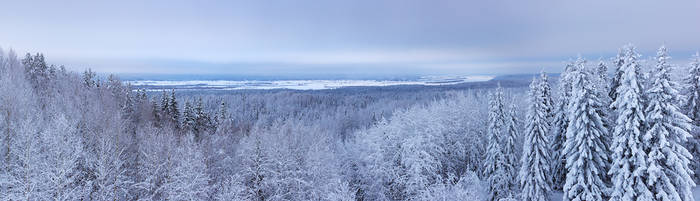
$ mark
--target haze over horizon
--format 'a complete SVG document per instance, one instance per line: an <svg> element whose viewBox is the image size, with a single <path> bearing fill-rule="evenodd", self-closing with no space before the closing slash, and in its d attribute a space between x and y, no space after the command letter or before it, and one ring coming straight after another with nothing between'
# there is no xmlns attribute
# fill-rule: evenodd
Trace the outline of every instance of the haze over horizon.
<svg viewBox="0 0 700 201"><path fill-rule="evenodd" d="M381 75L412 74L514 74L541 71L560 72L563 61L580 54L592 61L611 58L622 45L633 42L647 59L662 43L668 47L675 63L684 64L689 56L700 48L700 1L661 2L657 1L604 1L600 0L581 2L531 1L443 1L396 0L374 1L367 0L347 1L135 1L101 2L82 0L65 1L3 1L0 16L0 47L20 52L42 52L51 63L64 64L72 70L92 69L104 73L214 74L289 75L316 74Z"/></svg>

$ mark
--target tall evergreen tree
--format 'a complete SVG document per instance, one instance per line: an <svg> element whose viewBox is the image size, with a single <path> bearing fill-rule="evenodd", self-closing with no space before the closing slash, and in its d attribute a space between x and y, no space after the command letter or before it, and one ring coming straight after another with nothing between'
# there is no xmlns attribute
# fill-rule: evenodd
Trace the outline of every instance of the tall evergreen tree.
<svg viewBox="0 0 700 201"><path fill-rule="evenodd" d="M170 114L169 110L170 106L170 97L164 89L162 92L161 98L160 111L161 115L160 115L163 122L163 125L166 125L167 122L170 122Z"/></svg>
<svg viewBox="0 0 700 201"><path fill-rule="evenodd" d="M506 162L510 165L506 166L509 172L513 179L509 184L509 188L511 191L515 191L519 189L517 180L518 170L519 165L518 154L523 150L516 150L516 142L519 138L519 132L520 128L518 126L517 116L514 105L511 105L507 113L505 137L502 142L503 148L503 153L506 159Z"/></svg>
<svg viewBox="0 0 700 201"><path fill-rule="evenodd" d="M694 171L694 177L696 182L700 182L700 53L696 52L693 56L690 65L688 74L684 81L686 85L685 96L686 98L684 106L687 115L692 119L692 123L694 127L692 131L692 136L688 140L686 145L688 150L695 160L691 160L690 166Z"/></svg>
<svg viewBox="0 0 700 201"><path fill-rule="evenodd" d="M175 93L175 90L171 90L171 94L169 99L170 101L168 105L168 111L170 119L171 124L177 129L180 129L180 114L178 106L178 104Z"/></svg>
<svg viewBox="0 0 700 201"><path fill-rule="evenodd" d="M228 107L225 101L221 101L221 103L215 117L215 123L214 128L217 134L227 133L231 128L231 123L230 116L228 111Z"/></svg>
<svg viewBox="0 0 700 201"><path fill-rule="evenodd" d="M90 69L86 69L88 70L85 70L82 77L83 79L83 84L87 87L89 88L97 86L96 85L95 79L96 75L97 74Z"/></svg>
<svg viewBox="0 0 700 201"><path fill-rule="evenodd" d="M125 98L125 100L122 106L123 118L127 119L128 120L133 120L135 113L134 99L132 94L130 91L126 91Z"/></svg>
<svg viewBox="0 0 700 201"><path fill-rule="evenodd" d="M204 110L204 104L202 98L200 97L197 102L196 106L194 107L195 121L194 132L195 130L195 140L198 140L197 141L201 139L201 134L206 131L210 129L212 123L208 113Z"/></svg>
<svg viewBox="0 0 700 201"><path fill-rule="evenodd" d="M183 109L183 116L182 129L187 132L192 131L195 126L196 120L195 112L194 111L190 102L189 101L185 101Z"/></svg>
<svg viewBox="0 0 700 201"><path fill-rule="evenodd" d="M117 97L121 96L124 92L124 91L128 90L128 88L124 88L121 81L116 75L112 74L110 74L107 78L107 89L108 87L111 91L113 96Z"/></svg>
<svg viewBox="0 0 700 201"><path fill-rule="evenodd" d="M153 118L153 126L158 127L160 127L161 119L161 109L159 105L158 104L156 97L153 97L151 102Z"/></svg>
<svg viewBox="0 0 700 201"><path fill-rule="evenodd" d="M592 89L600 101L602 103L596 106L600 108L595 109L599 114L602 119L604 127L607 131L603 137L603 141L605 146L605 150L610 150L610 143L612 140L612 133L611 129L613 126L614 118L613 113L610 108L612 101L609 95L609 87L608 68L604 61L600 60L598 63L592 81L595 81L595 85ZM610 168L612 161L609 161L605 163L606 165L605 172L607 172ZM609 184L610 177L605 177L605 182ZM612 156L607 158L611 160ZM605 154L610 155L610 152Z"/></svg>
<svg viewBox="0 0 700 201"><path fill-rule="evenodd" d="M653 195L646 185L647 177L645 172L647 171L647 155L643 148L642 136L644 132L645 115L644 111L643 90L641 81L640 66L638 62L639 56L633 45L627 45L625 48L624 64L620 68L622 75L619 80L620 84L616 89L617 97L611 105L614 108L617 115L616 123L613 132L612 153L613 163L609 173L612 177L612 188L611 201L652 200Z"/></svg>
<svg viewBox="0 0 700 201"><path fill-rule="evenodd" d="M33 57L31 54L27 53L25 57L22 61L23 66L24 64L26 78L33 84L34 88L41 90L49 83L45 83L49 77L48 73L48 66L46 62L43 54L37 53Z"/></svg>
<svg viewBox="0 0 700 201"><path fill-rule="evenodd" d="M565 155L563 154L564 144L566 136L566 132L569 122L567 111L568 103L571 96L571 82L569 78L569 75L574 68L574 63L569 61L560 76L559 81L559 99L553 115L552 126L550 130L551 134L550 143L550 149L552 153L551 157L552 165L551 169L552 173L552 189L562 189L565 176Z"/></svg>
<svg viewBox="0 0 700 201"><path fill-rule="evenodd" d="M489 139L484 166L484 174L487 178L488 188L488 201L495 201L508 196L511 194L510 189L512 185L512 180L513 176L510 171L512 168L511 164L508 164L502 148L502 142L506 140L502 138L506 135L507 119L507 115L505 109L503 89L499 86L490 97L489 110L488 139Z"/></svg>
<svg viewBox="0 0 700 201"><path fill-rule="evenodd" d="M600 60L597 65L597 67L595 70L595 77L591 80L595 80L593 89L597 93L599 98L603 104L603 109L601 110L606 120L609 121L609 112L610 114L609 106L612 102L612 99L610 97L610 86L609 84L610 80L608 76L608 67L604 61ZM606 123L606 127L609 127L608 122L603 122Z"/></svg>
<svg viewBox="0 0 700 201"><path fill-rule="evenodd" d="M625 62L625 48L621 48L618 53L616 57L612 61L614 65L614 74L611 81L609 89L609 97L611 98L611 102L614 102L617 98L617 88L619 87L621 78L623 74L623 72L621 69Z"/></svg>
<svg viewBox="0 0 700 201"><path fill-rule="evenodd" d="M137 91L137 97L138 101L140 104L144 104L148 101L148 97L145 90L143 89L141 89ZM130 86L129 88L131 88Z"/></svg>
<svg viewBox="0 0 700 201"><path fill-rule="evenodd" d="M670 72L671 66L668 62L669 57L666 49L663 45L657 52L656 61L656 66L652 73L653 81L651 87L646 91L649 103L646 108L648 129L643 137L645 150L648 154L648 167L647 172L649 176L647 185L654 195L654 200L665 201L678 200L693 201L692 188L695 184L691 177L692 171L688 165L693 158L683 145L688 137L690 137L691 121L685 114L681 113L678 104L680 100L680 93L676 90L677 84L671 80Z"/></svg>
<svg viewBox="0 0 700 201"><path fill-rule="evenodd" d="M552 96L552 91L551 87L549 83L549 78L546 72L542 71L540 74L540 80L537 87L538 87L540 99L539 101L541 101L543 105L547 120L548 124L552 124L549 121L553 120L554 116L554 102ZM547 127L549 133L549 126L548 128Z"/></svg>
<svg viewBox="0 0 700 201"><path fill-rule="evenodd" d="M216 114L215 120L217 125L217 127L222 125L228 118L229 114L228 113L228 106L227 106L225 101L221 101L219 108Z"/></svg>
<svg viewBox="0 0 700 201"><path fill-rule="evenodd" d="M549 123L547 120L547 111L548 107L544 99L541 82L545 80L539 82L534 78L530 86L529 97L530 95L530 104L528 112L526 129L525 134L525 140L523 146L523 154L521 158L521 166L519 174L519 178L521 186L521 199L525 201L549 201L550 184L551 183L549 175L550 171L549 151L547 135L549 130Z"/></svg>
<svg viewBox="0 0 700 201"><path fill-rule="evenodd" d="M608 131L605 127L603 117L600 116L599 110L602 104L597 95L592 88L591 77L588 72L584 67L586 61L579 57L575 65L575 70L569 75L572 79L572 97L569 103L568 110L569 126L566 132L566 139L563 152L566 158L565 166L567 171L566 178L563 189L564 193L564 200L602 200L605 196L605 192L608 186L605 184L606 170L606 164L608 161L608 151L604 141L604 137Z"/></svg>
<svg viewBox="0 0 700 201"><path fill-rule="evenodd" d="M688 74L684 81L687 86L686 93L687 101L686 99L685 105L687 112L688 117L692 118L696 125L700 124L700 53L697 53L692 56Z"/></svg>
<svg viewBox="0 0 700 201"><path fill-rule="evenodd" d="M609 97L610 86L608 84L610 81L608 73L608 67L606 63L604 61L600 60L597 65L596 71L597 79L596 85L597 91L601 91L601 95L604 95L605 97Z"/></svg>

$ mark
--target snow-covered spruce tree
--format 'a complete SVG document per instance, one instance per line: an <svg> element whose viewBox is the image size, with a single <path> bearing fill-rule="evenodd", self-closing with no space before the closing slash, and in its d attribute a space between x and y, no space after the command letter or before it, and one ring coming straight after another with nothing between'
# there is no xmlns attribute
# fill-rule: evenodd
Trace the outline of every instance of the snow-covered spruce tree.
<svg viewBox="0 0 700 201"><path fill-rule="evenodd" d="M189 101L185 101L183 109L183 118L182 127L183 131L187 132L191 132L195 126L196 120L196 118L194 110L190 102Z"/></svg>
<svg viewBox="0 0 700 201"><path fill-rule="evenodd" d="M151 102L152 110L151 112L153 116L152 125L155 127L160 127L161 123L161 111L160 107L158 104L156 97L153 97L152 101Z"/></svg>
<svg viewBox="0 0 700 201"><path fill-rule="evenodd" d="M197 104L194 106L195 122L193 129L195 134L195 139L198 143L202 138L202 133L204 133L210 130L212 126L212 119L211 119L209 114L205 111L204 107L204 103L201 97L197 100Z"/></svg>
<svg viewBox="0 0 700 201"><path fill-rule="evenodd" d="M139 104L146 104L148 101L148 96L145 89L139 89L141 90L137 90L136 95L136 102ZM134 88L130 85L132 84L128 84L129 87L127 88ZM148 109L146 108L139 108L142 109Z"/></svg>
<svg viewBox="0 0 700 201"><path fill-rule="evenodd" d="M111 92L114 97L119 99L124 98L120 95L122 95L127 91L126 89L120 80L116 75L112 74L109 74L107 78L106 86Z"/></svg>
<svg viewBox="0 0 700 201"><path fill-rule="evenodd" d="M521 160L521 166L519 174L519 178L521 186L521 199L525 201L545 201L549 200L549 193L551 189L550 185L551 183L549 175L550 169L548 138L547 134L549 130L549 122L547 122L547 105L543 99L541 85L536 79L533 79L530 88L529 97L530 95L530 104L528 112L527 121L523 146L523 152Z"/></svg>
<svg viewBox="0 0 700 201"><path fill-rule="evenodd" d="M490 97L489 112L488 137L489 140L484 165L484 175L488 178L486 179L488 186L488 194L487 196L489 201L495 201L508 196L513 192L509 192L513 182L513 175L511 174L512 166L508 163L502 147L506 133L507 126L507 115L505 110L503 89L499 86Z"/></svg>
<svg viewBox="0 0 700 201"><path fill-rule="evenodd" d="M609 92L608 96L611 98L611 102L614 102L617 98L617 88L619 87L621 78L623 73L621 69L625 62L625 49L624 47L619 49L617 56L613 58L612 62L614 66L614 73L612 78L610 82Z"/></svg>
<svg viewBox="0 0 700 201"><path fill-rule="evenodd" d="M517 191L519 190L517 178L519 167L519 155L517 155L523 151L521 150L516 150L523 147L517 147L516 143L519 139L519 131L520 129L518 125L517 116L516 110L514 105L511 105L507 113L505 137L502 142L503 148L503 152L506 160L508 171L513 178L509 184L509 191Z"/></svg>
<svg viewBox="0 0 700 201"><path fill-rule="evenodd" d="M600 116L599 110L602 104L593 88L593 79L584 66L586 61L580 57L576 62L574 71L569 75L572 79L572 96L569 103L568 110L569 126L566 132L566 139L563 152L566 158L565 166L567 171L563 189L564 195L563 199L576 201L581 200L604 200L607 187L605 183L606 171L609 151L603 140L608 131L605 127L603 117Z"/></svg>
<svg viewBox="0 0 700 201"><path fill-rule="evenodd" d="M48 74L48 66L46 62L45 63L45 58L43 54L37 52L34 57L28 52L25 57L22 61L23 66L24 64L26 77L32 85L36 90L40 90L44 89L47 84Z"/></svg>
<svg viewBox="0 0 700 201"><path fill-rule="evenodd" d="M167 113L168 111L170 101L170 97L165 90L163 90L161 96L161 113Z"/></svg>
<svg viewBox="0 0 700 201"><path fill-rule="evenodd" d="M609 84L610 80L608 74L608 69L607 65L604 61L600 60L597 65L597 67L595 70L595 78L594 76L595 84L593 88L598 95L599 99L603 102L603 109L601 110L606 118L604 119L610 119L609 113L610 113L609 105L612 103L612 99L610 97L610 86ZM604 123L609 123L608 121Z"/></svg>
<svg viewBox="0 0 700 201"><path fill-rule="evenodd" d="M563 184L565 177L565 157L563 153L564 143L566 135L566 129L569 123L568 118L566 114L566 109L567 105L560 100L557 105L553 118L552 123L550 130L549 148L551 151L550 159L551 161L551 166L550 170L552 174L552 190L562 190Z"/></svg>
<svg viewBox="0 0 700 201"><path fill-rule="evenodd" d="M610 87L610 86L606 84L610 81L609 79L608 70L609 70L607 65L603 60L599 60L597 66L597 67L595 70L597 77L599 83L601 83L602 87L606 88L606 89Z"/></svg>
<svg viewBox="0 0 700 201"><path fill-rule="evenodd" d="M176 90L172 90L171 92L170 99L169 97L170 102L168 104L168 111L170 119L169 120L172 126L176 129L180 129L181 125L180 124L180 116L179 105L176 98L175 91Z"/></svg>
<svg viewBox="0 0 700 201"><path fill-rule="evenodd" d="M599 114L603 121L603 125L607 130L604 135L602 140L605 146L605 150L610 150L610 144L612 140L612 133L611 128L613 127L614 117L610 108L610 105L612 101L609 95L609 85L608 70L607 66L604 61L598 61L597 67L592 75L591 80L593 82L595 82L592 89L600 101L601 103L596 110ZM605 163L606 165L605 172L607 172L610 168L611 161L609 161ZM610 177L605 177L605 182L608 183L610 182ZM611 157L608 157L608 161L612 159ZM610 152L605 154L610 155Z"/></svg>
<svg viewBox="0 0 700 201"><path fill-rule="evenodd" d="M557 190L562 189L565 176L565 156L563 153L565 137L566 137L566 132L569 122L567 111L568 103L571 96L571 83L569 76L574 67L574 63L569 61L560 76L559 81L559 99L554 111L552 123L550 130L551 133L549 142L550 142L551 157L552 165L551 169L552 173L552 188Z"/></svg>
<svg viewBox="0 0 700 201"><path fill-rule="evenodd" d="M96 86L97 84L95 80L96 76L96 73L92 71L92 70L88 68L88 69L84 71L82 76L83 82L83 83L87 88L91 88Z"/></svg>
<svg viewBox="0 0 700 201"><path fill-rule="evenodd" d="M649 102L645 110L648 129L642 138L645 146L645 150L648 154L648 166L647 173L649 177L647 183L649 189L654 196L654 200L665 201L678 200L693 201L692 188L695 184L691 177L692 171L688 166L692 157L683 145L688 137L690 137L691 121L686 115L680 112L678 105L680 98L679 92L676 90L677 84L671 80L671 66L668 62L669 57L666 49L663 45L657 52L656 61L656 66L652 73L653 79L652 86L645 92Z"/></svg>
<svg viewBox="0 0 700 201"><path fill-rule="evenodd" d="M171 117L169 112L170 104L170 98L166 91L164 90L163 89L161 96L160 113L161 125L165 126L166 124L167 126L169 121L170 123L170 119Z"/></svg>
<svg viewBox="0 0 700 201"><path fill-rule="evenodd" d="M696 125L700 122L700 53L696 52L693 56L690 63L689 68L688 74L684 81L686 85L686 99L685 106L687 111L687 115L693 120Z"/></svg>
<svg viewBox="0 0 700 201"><path fill-rule="evenodd" d="M609 84L610 80L608 74L608 68L605 62L601 60L600 60L597 65L596 72L595 70L596 76L596 84L594 89L595 89L598 94L600 94L599 97L604 104L605 108L610 108L609 107L609 105L612 101L609 94L610 90L610 86Z"/></svg>
<svg viewBox="0 0 700 201"><path fill-rule="evenodd" d="M686 113L692 120L693 127L692 136L688 140L686 147L695 160L691 160L690 166L694 173L694 178L696 182L700 182L700 53L696 52L693 56L690 65L688 74L684 81L686 86L685 93L686 100L684 106Z"/></svg>
<svg viewBox="0 0 700 201"><path fill-rule="evenodd" d="M125 98L125 100L122 106L122 113L123 113L122 117L130 122L132 122L134 120L135 112L135 106L134 108L135 102L132 92L131 94L131 91L126 91Z"/></svg>
<svg viewBox="0 0 700 201"><path fill-rule="evenodd" d="M230 132L232 128L231 122L230 115L228 111L228 106L225 101L221 101L220 105L217 112L216 113L214 120L215 126L214 124L215 133L220 134L222 134Z"/></svg>
<svg viewBox="0 0 700 201"><path fill-rule="evenodd" d="M646 185L647 177L647 155L644 149L642 138L644 131L645 118L642 86L640 78L640 65L638 61L639 56L632 44L625 47L624 63L619 70L623 73L619 79L620 84L616 89L617 97L611 105L615 110L617 117L613 131L612 154L612 159L613 163L609 172L612 177L611 201L652 200L653 196L651 192Z"/></svg>
<svg viewBox="0 0 700 201"><path fill-rule="evenodd" d="M551 124L550 120L553 120L554 116L554 102L552 96L552 91L551 87L549 83L549 78L546 72L542 71L540 74L540 80L538 86L537 85L538 88L540 99L539 101L542 102L546 116L548 124ZM547 130L548 134L550 129L548 126Z"/></svg>
<svg viewBox="0 0 700 201"><path fill-rule="evenodd" d="M228 111L228 107L225 101L221 101L217 112L215 118L215 120L217 127L223 124L227 120L229 116Z"/></svg>

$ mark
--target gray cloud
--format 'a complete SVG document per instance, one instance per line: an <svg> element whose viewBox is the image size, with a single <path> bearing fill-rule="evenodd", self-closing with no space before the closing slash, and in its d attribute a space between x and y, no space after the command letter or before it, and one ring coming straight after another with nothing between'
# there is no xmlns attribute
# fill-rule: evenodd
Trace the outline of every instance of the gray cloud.
<svg viewBox="0 0 700 201"><path fill-rule="evenodd" d="M388 0L382 1L362 0L296 1L282 0L260 1L85 1L3 1L0 13L0 45L21 51L44 52L51 58L80 66L89 66L99 70L118 72L157 71L171 68L183 73L234 73L256 68L246 66L277 65L289 72L309 70L335 72L355 72L350 66L366 66L363 70L381 69L399 72L411 71L422 72L489 73L528 72L541 69L559 69L563 59L580 53L592 59L611 57L621 45L631 42L639 46L640 50L651 53L662 43L666 44L675 58L682 59L700 47L700 1L551 1L454 1Z"/></svg>

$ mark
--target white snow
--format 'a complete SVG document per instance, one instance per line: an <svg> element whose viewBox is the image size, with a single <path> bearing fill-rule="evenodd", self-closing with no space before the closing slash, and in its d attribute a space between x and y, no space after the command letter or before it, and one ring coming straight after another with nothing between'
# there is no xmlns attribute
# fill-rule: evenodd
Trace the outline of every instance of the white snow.
<svg viewBox="0 0 700 201"><path fill-rule="evenodd" d="M550 201L562 201L563 199L563 192L559 191L555 191L550 194ZM693 190L693 196L696 201L700 201L700 186L696 186Z"/></svg>
<svg viewBox="0 0 700 201"><path fill-rule="evenodd" d="M562 201L563 199L563 192L559 191L555 191L550 194L550 201Z"/></svg>
<svg viewBox="0 0 700 201"><path fill-rule="evenodd" d="M491 80L494 76L427 76L417 80L407 81L379 80L285 80L265 81L253 80L247 81L225 80L196 80L174 81L144 80L126 81L134 86L157 86L187 88L205 88L221 90L263 89L284 89L307 90L335 89L342 87L377 86L414 85L424 85L428 86L443 85L449 85L470 82L486 81Z"/></svg>

